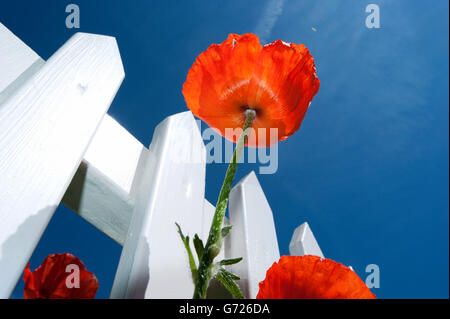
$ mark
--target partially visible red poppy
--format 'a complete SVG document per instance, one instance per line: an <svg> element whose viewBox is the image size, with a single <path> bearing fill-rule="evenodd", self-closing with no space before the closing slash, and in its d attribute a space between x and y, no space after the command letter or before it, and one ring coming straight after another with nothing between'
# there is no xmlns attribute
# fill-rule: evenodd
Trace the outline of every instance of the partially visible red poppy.
<svg viewBox="0 0 450 319"><path fill-rule="evenodd" d="M320 82L316 75L316 71L313 58L306 47L302 44L288 43L278 40L264 46L260 45L259 38L254 34L249 33L244 35L230 34L225 42L219 44L213 44L205 51L199 55L188 73L187 78L183 86L183 94L188 107L194 115L200 118L226 138L236 142L238 135L227 136L225 129L242 128L245 120L245 111L250 108L257 113L252 126L255 131L249 134L248 146L266 147L286 138L297 131L314 96L319 90ZM258 128L266 128L266 135L258 135ZM277 136L271 136L270 128L278 128ZM265 141L257 140L263 136Z"/></svg>
<svg viewBox="0 0 450 319"><path fill-rule="evenodd" d="M265 280L259 284L259 292L256 299L376 299L376 297L352 269L341 264L328 259L321 258L316 256L307 255L305 256L282 256L278 263L274 263L271 268L267 271Z"/></svg>
<svg viewBox="0 0 450 319"><path fill-rule="evenodd" d="M94 274L86 270L84 265L80 259L68 253L56 254L49 255L37 269L31 272L28 264L24 272L24 278L25 283L24 294L24 299L93 299L97 291L99 284L97 279Z"/></svg>

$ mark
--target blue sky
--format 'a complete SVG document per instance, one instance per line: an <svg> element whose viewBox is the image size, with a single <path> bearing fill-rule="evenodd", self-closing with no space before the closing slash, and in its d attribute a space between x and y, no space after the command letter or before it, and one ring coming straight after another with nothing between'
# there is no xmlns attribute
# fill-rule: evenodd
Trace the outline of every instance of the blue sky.
<svg viewBox="0 0 450 319"><path fill-rule="evenodd" d="M167 116L187 110L180 88L195 57L212 43L220 43L231 33L255 32L268 42L278 39L305 44L314 56L321 86L298 133L279 144L279 167L276 174L258 176L273 210L281 254L287 254L292 231L305 220L309 222L326 257L350 265L364 278L366 264L378 264L381 272L381 288L372 290L381 298L449 298L449 90L449 33L448 0L436 0L432 6L422 1L336 1L332 0L312 1L267 0L237 1L208 0L172 1L78 1L81 12L81 31L116 36L127 76L108 112L146 145L150 143L154 127ZM59 207L31 260L32 269L37 267L49 253L70 252L79 257L100 280L99 299L108 297L122 248L64 207ZM0 2L0 21L46 60L76 31L65 27L65 8L69 1L31 1L17 0ZM226 164L211 164L207 166L206 197L215 203ZM380 5L381 29L365 28L365 8L370 2ZM237 180L258 167L255 163L239 166ZM12 297L21 298L24 284L20 281Z"/></svg>

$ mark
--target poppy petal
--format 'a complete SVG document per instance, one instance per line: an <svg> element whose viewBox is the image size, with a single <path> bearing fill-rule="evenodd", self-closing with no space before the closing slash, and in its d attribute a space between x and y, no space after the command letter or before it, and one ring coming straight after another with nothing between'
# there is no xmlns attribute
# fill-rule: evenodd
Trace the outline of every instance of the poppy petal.
<svg viewBox="0 0 450 319"><path fill-rule="evenodd" d="M247 95L247 89L249 80L253 73L254 66L257 59L262 48L257 36L253 34L246 34L242 35L230 34L226 40L219 45L215 44L211 45L207 50L199 55L194 64L189 71L186 81L183 87L183 94L187 104L193 113L200 118L206 117L207 118L211 117L218 121L226 115L232 116L236 114L235 109L241 107L240 103Z"/></svg>
<svg viewBox="0 0 450 319"><path fill-rule="evenodd" d="M314 96L319 90L320 82L316 75L314 61L308 50L304 45L288 44L279 40L264 46L262 50L249 87L249 105L260 110L258 117L259 122L254 124L263 127L278 127L279 131L279 139L282 140L293 134L299 128L310 103ZM277 120L283 122L282 126L276 123Z"/></svg>
<svg viewBox="0 0 450 319"><path fill-rule="evenodd" d="M97 279L94 274L86 270L84 265L79 258L67 253L62 254L57 254L49 255L39 267L35 271L31 272L28 264L24 272L24 279L25 283L24 294L24 299L91 299L95 297L99 284ZM66 280L71 273L67 267L69 265L76 265L79 272L79 287L68 287Z"/></svg>
<svg viewBox="0 0 450 319"><path fill-rule="evenodd" d="M277 264L275 262L267 272L265 280L259 284L259 292L256 299L375 299L376 297L356 274L353 270L341 264L328 259L324 259L316 256L307 255L305 256L282 256Z"/></svg>
<svg viewBox="0 0 450 319"><path fill-rule="evenodd" d="M200 118L222 135L235 143L239 135L232 135L226 134L226 129L231 130L242 127L245 121L245 111L250 108L256 111L256 116L252 125L252 131L246 145L250 146L263 147L271 146L279 140L285 139L292 134L299 128L311 101L318 91L320 83L316 75L313 58L304 45L288 44L279 40L262 47L256 35L252 34L241 35L231 34L221 45L213 44L204 52L199 55L189 72L183 87L183 93L186 103L196 117Z"/></svg>

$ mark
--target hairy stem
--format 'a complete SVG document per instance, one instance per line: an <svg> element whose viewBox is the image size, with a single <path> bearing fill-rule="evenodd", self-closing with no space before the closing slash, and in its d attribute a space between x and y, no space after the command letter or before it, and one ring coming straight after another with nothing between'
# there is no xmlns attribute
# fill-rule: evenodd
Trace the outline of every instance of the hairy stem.
<svg viewBox="0 0 450 319"><path fill-rule="evenodd" d="M242 133L238 140L232 159L227 169L223 184L220 192L212 222L207 242L205 246L203 254L199 264L193 299L205 299L208 286L213 274L212 271L212 267L214 259L219 253L222 246L222 236L221 231L232 183L234 179L239 161L252 124L257 112L253 110L249 109L245 112L246 117Z"/></svg>

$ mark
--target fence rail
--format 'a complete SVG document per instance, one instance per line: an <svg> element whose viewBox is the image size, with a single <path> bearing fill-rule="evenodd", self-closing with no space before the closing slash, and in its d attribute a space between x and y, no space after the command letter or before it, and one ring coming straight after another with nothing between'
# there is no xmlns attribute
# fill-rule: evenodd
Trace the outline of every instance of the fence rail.
<svg viewBox="0 0 450 319"><path fill-rule="evenodd" d="M158 125L149 148L144 146L116 121L106 113L124 77L123 66L115 39L111 37L77 33L46 62L0 23L0 287L0 298L8 298L60 201L124 247L122 253L110 298L191 298L193 285L184 248L176 232L175 221L191 236L196 232L206 239L215 207L205 199L206 152L199 130L191 112L172 115ZM242 256L245 260L233 269L242 279L240 284L246 298L256 297L258 281L264 279L266 269L280 257L272 212L255 174L252 172L233 188L230 199L229 216L233 229L220 255L230 257ZM293 254L322 254L307 224L294 234L290 247ZM219 290L213 296L226 295Z"/></svg>

